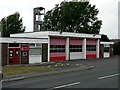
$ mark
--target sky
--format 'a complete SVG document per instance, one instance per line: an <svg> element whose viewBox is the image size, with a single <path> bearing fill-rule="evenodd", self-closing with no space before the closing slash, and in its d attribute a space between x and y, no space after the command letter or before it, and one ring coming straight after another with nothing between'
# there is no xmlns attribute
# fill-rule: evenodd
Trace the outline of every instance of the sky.
<svg viewBox="0 0 120 90"><path fill-rule="evenodd" d="M0 20L4 17L12 14L18 11L23 19L23 25L26 26L26 32L30 32L33 31L33 8L38 7L43 7L45 8L45 12L46 12L54 8L56 3L57 4L58 4L65 0L0 0ZM97 7L99 11L98 17L100 21L101 19L103 24L100 31L100 34L105 34L111 39L117 39L118 37L118 4L119 0L90 0L90 2L92 5L96 5L96 9Z"/></svg>

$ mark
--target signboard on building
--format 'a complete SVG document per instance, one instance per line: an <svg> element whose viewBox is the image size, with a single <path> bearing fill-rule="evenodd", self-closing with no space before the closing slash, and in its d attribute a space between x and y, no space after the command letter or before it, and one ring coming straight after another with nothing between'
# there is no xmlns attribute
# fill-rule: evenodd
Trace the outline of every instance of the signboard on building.
<svg viewBox="0 0 120 90"><path fill-rule="evenodd" d="M110 47L110 44L104 44L104 47Z"/></svg>
<svg viewBox="0 0 120 90"><path fill-rule="evenodd" d="M22 45L21 47L21 51L28 51L29 50L29 46L27 45Z"/></svg>

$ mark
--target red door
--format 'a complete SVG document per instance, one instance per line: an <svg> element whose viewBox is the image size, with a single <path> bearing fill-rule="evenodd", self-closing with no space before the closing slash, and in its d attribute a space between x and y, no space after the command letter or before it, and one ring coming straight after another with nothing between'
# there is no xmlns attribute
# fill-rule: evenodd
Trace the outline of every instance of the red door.
<svg viewBox="0 0 120 90"><path fill-rule="evenodd" d="M9 48L9 58L8 56L9 61L9 65L18 64L20 64L20 48Z"/></svg>

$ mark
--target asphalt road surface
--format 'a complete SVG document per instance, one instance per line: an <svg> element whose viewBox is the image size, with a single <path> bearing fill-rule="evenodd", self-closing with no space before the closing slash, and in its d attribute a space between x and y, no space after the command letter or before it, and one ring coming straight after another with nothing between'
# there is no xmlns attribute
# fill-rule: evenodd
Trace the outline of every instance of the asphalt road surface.
<svg viewBox="0 0 120 90"><path fill-rule="evenodd" d="M98 59L92 60L94 59L83 61L80 60L80 63L83 64L92 65L96 67L97 68L91 69L93 70L78 71L66 73L57 74L44 76L36 77L23 80L17 81L7 82L3 82L2 87L5 88L45 88L45 90L49 90L63 88L118 88L118 75L119 77L118 68L118 56L114 56L114 57L106 59ZM73 60L71 63L74 62Z"/></svg>

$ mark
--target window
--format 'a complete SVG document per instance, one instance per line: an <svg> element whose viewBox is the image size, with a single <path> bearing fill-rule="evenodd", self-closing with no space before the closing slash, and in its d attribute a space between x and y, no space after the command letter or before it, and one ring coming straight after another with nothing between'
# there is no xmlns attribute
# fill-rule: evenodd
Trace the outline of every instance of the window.
<svg viewBox="0 0 120 90"><path fill-rule="evenodd" d="M109 52L110 45L108 44L104 44L104 52Z"/></svg>
<svg viewBox="0 0 120 90"><path fill-rule="evenodd" d="M28 45L30 45L30 47L35 47L35 44L32 43Z"/></svg>
<svg viewBox="0 0 120 90"><path fill-rule="evenodd" d="M13 55L14 54L10 54L11 58Z"/></svg>
<svg viewBox="0 0 120 90"><path fill-rule="evenodd" d="M40 47L41 49L42 45L43 44L36 44L36 47Z"/></svg>
<svg viewBox="0 0 120 90"><path fill-rule="evenodd" d="M14 50L10 50L9 53L12 58L14 52L12 51Z"/></svg>
<svg viewBox="0 0 120 90"><path fill-rule="evenodd" d="M27 56L27 52L23 52L23 56Z"/></svg>
<svg viewBox="0 0 120 90"><path fill-rule="evenodd" d="M10 53L13 53L13 50L11 50Z"/></svg>
<svg viewBox="0 0 120 90"><path fill-rule="evenodd" d="M96 45L86 45L86 51L96 51Z"/></svg>
<svg viewBox="0 0 120 90"><path fill-rule="evenodd" d="M29 55L42 55L42 49L40 48L30 48L29 53Z"/></svg>
<svg viewBox="0 0 120 90"><path fill-rule="evenodd" d="M19 47L19 44L17 43L11 43L10 42L9 47Z"/></svg>
<svg viewBox="0 0 120 90"><path fill-rule="evenodd" d="M104 47L110 47L110 45L108 44L104 44Z"/></svg>
<svg viewBox="0 0 120 90"><path fill-rule="evenodd" d="M31 43L29 44L30 48L39 48L37 47L42 48L42 44L39 44Z"/></svg>
<svg viewBox="0 0 120 90"><path fill-rule="evenodd" d="M104 47L104 52L109 52L109 47Z"/></svg>
<svg viewBox="0 0 120 90"><path fill-rule="evenodd" d="M51 54L53 52L65 52L65 45L50 45L50 50Z"/></svg>
<svg viewBox="0 0 120 90"><path fill-rule="evenodd" d="M82 45L70 45L70 52L82 52Z"/></svg>
<svg viewBox="0 0 120 90"><path fill-rule="evenodd" d="M15 56L18 56L19 55L19 51L17 49L15 52Z"/></svg>

